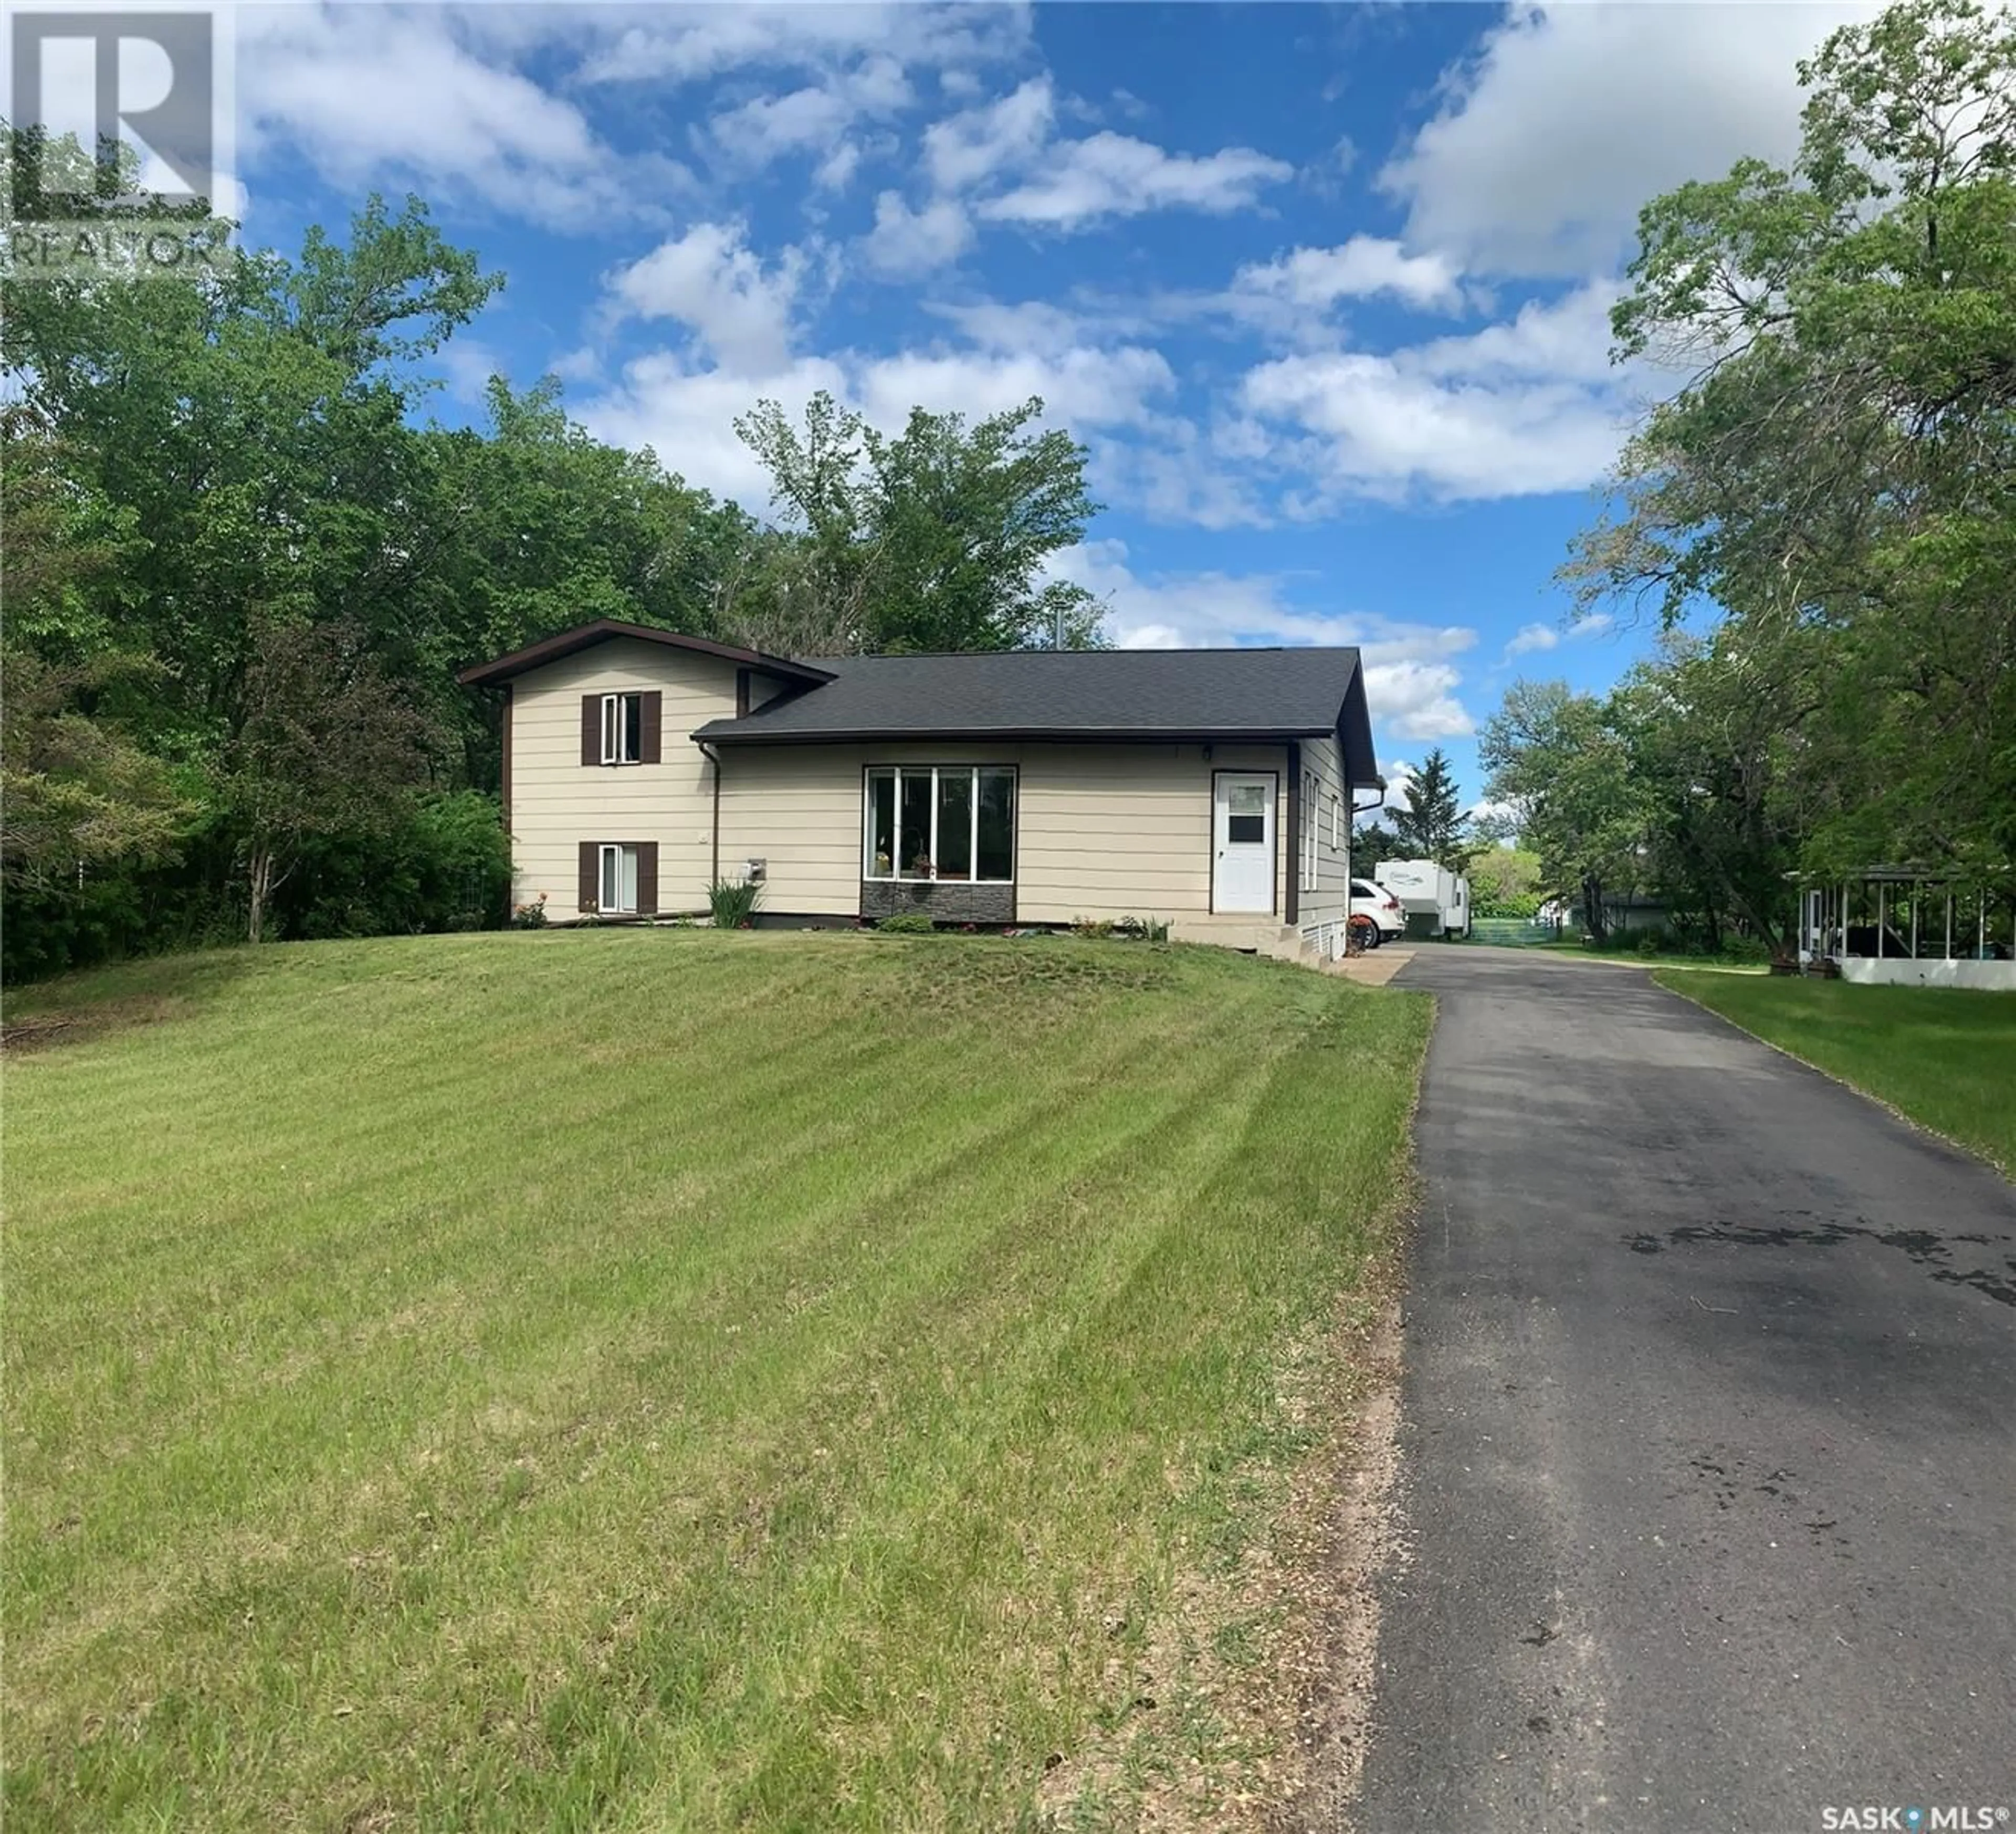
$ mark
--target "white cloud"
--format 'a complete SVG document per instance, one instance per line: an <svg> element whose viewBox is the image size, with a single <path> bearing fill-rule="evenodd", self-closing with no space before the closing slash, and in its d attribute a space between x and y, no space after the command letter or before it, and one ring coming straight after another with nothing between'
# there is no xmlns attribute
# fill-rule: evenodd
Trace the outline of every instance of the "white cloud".
<svg viewBox="0 0 2016 1834"><path fill-rule="evenodd" d="M1421 373L1438 377L1513 380L1538 377L1622 387L1640 379L1611 365L1609 314L1622 289L1616 281L1595 279L1552 300L1529 300L1512 317L1471 334L1435 340L1415 348L1409 360Z"/></svg>
<svg viewBox="0 0 2016 1834"><path fill-rule="evenodd" d="M1088 432L1146 426L1152 419L1151 402L1174 387L1174 375L1160 352L1121 346L1113 349L1076 347L1046 356L1030 352L905 352L866 362L859 368L859 395L862 409L880 424L899 426L914 404L981 417L1018 405L1034 395L1043 398L1049 423Z"/></svg>
<svg viewBox="0 0 2016 1834"><path fill-rule="evenodd" d="M787 365L793 342L792 315L805 264L801 250L789 248L769 268L747 244L741 225L703 223L607 276L606 289L610 307L618 317L670 318L689 326L698 342L725 368L759 379Z"/></svg>
<svg viewBox="0 0 2016 1834"><path fill-rule="evenodd" d="M1083 586L1105 604L1110 635L1122 648L1169 648L1257 644L1358 645L1363 660L1368 702L1376 732L1412 738L1458 736L1474 730L1474 721L1457 697L1460 673L1453 660L1475 643L1475 632L1466 628L1413 624L1373 615L1309 613L1287 597L1288 583L1278 575L1222 573L1136 574L1125 544L1114 539L1087 541L1055 557L1053 574Z"/></svg>
<svg viewBox="0 0 2016 1834"><path fill-rule="evenodd" d="M632 23L625 8L623 27L584 67L588 81L685 84L747 69L828 70L862 56L890 56L905 68L936 68L949 76L1020 55L1030 42L1030 15L1026 5L976 4L971 0L929 5L892 0L886 4L816 4L740 7L704 3L653 8L646 23Z"/></svg>
<svg viewBox="0 0 2016 1834"><path fill-rule="evenodd" d="M812 182L816 190L839 192L851 183L863 158L863 149L859 142L848 138L837 143L815 170Z"/></svg>
<svg viewBox="0 0 2016 1834"><path fill-rule="evenodd" d="M1202 157L1172 153L1133 137L1106 131L1076 139L1053 138L1062 104L1046 74L1026 81L1012 92L934 123L923 135L920 163L926 178L941 196L976 194L975 213L983 218L1072 231L1102 220L1168 208L1188 208L1220 214L1252 206L1262 187L1292 177L1293 167L1247 148L1230 148Z"/></svg>
<svg viewBox="0 0 2016 1834"><path fill-rule="evenodd" d="M1627 250L1638 209L1647 200L1688 179L1719 177L1746 153L1784 161L1797 146L1799 100L1794 65L1836 26L1875 10L1832 3L1705 8L1625 1L1604 5L1523 1L1508 5L1474 59L1446 79L1442 108L1380 175L1381 188L1406 205L1409 244L1442 250L1472 272L1566 277L1607 268Z"/></svg>
<svg viewBox="0 0 2016 1834"><path fill-rule="evenodd" d="M1389 295L1419 309L1452 311L1463 304L1460 271L1447 257L1438 254L1408 254L1399 241L1359 235L1334 248L1300 247L1266 264L1250 264L1239 270L1232 284L1231 296L1278 301L1304 312L1321 314L1343 299Z"/></svg>
<svg viewBox="0 0 2016 1834"><path fill-rule="evenodd" d="M448 12L409 13L387 7L306 5L241 8L236 22L241 144L251 152L283 142L334 183L354 189L388 181L415 182L441 199L460 193L554 229L580 231L662 215L664 196L689 185L685 169L660 155L620 156L598 137L579 109L505 63L490 62L465 15ZM555 33L567 29L547 9L538 13Z"/></svg>
<svg viewBox="0 0 2016 1834"><path fill-rule="evenodd" d="M746 72L799 72L805 80L736 96L696 137L700 149L732 172L752 172L788 156L816 159L826 189L844 184L863 149L837 160L837 150L866 123L886 120L916 103L909 72L933 72L941 84L1024 56L1031 41L1027 7L987 4L841 4L740 8L701 4L657 8L642 21L628 7L538 5L420 8L308 3L240 8L236 16L243 137L250 149L287 142L337 185L410 182L441 201L462 193L553 229L604 230L611 222L664 221L668 195L695 195L693 174L663 153L619 153L599 136L573 97L584 84L710 82Z"/></svg>
<svg viewBox="0 0 2016 1834"><path fill-rule="evenodd" d="M1034 158L1047 141L1055 120L1056 99L1051 81L1046 75L1025 81L1010 94L932 124L923 135L922 165L934 185L942 192L963 192L1021 167Z"/></svg>
<svg viewBox="0 0 2016 1834"><path fill-rule="evenodd" d="M1245 376L1240 397L1247 412L1307 441L1300 461L1316 473L1302 509L1313 514L1348 494L1395 501L1415 493L1442 500L1509 497L1584 487L1600 476L1615 455L1629 415L1623 378L1612 376L1596 327L1611 289L1606 282L1582 289L1551 304L1528 306L1511 323L1385 354L1330 351L1289 355L1259 365Z"/></svg>
<svg viewBox="0 0 2016 1834"><path fill-rule="evenodd" d="M1171 153L1137 138L1108 131L1082 139L1053 143L1027 179L1006 194L988 200L978 207L983 217L1071 232L1108 218L1171 208L1185 208L1222 214L1254 207L1262 189L1293 177L1293 167L1248 148L1230 148L1202 157Z"/></svg>
<svg viewBox="0 0 2016 1834"><path fill-rule="evenodd" d="M938 199L914 211L897 192L886 190L877 197L873 228L863 244L864 257L871 269L887 279L915 279L956 261L974 243L974 231L963 205L952 199Z"/></svg>
<svg viewBox="0 0 2016 1834"><path fill-rule="evenodd" d="M732 168L747 172L758 171L790 156L830 152L859 123L892 118L915 99L901 65L891 57L873 57L819 84L808 85L779 95L758 95L712 118L707 135Z"/></svg>
<svg viewBox="0 0 2016 1834"><path fill-rule="evenodd" d="M1448 663L1406 660L1379 662L1366 660L1363 671L1367 702L1377 728L1402 738L1431 739L1467 735L1475 730L1474 720L1457 697L1460 673Z"/></svg>
<svg viewBox="0 0 2016 1834"><path fill-rule="evenodd" d="M1027 351L1055 355L1096 340L1097 333L1108 328L1103 321L1096 325L1076 311L1049 301L1035 300L1012 303L990 300L957 304L933 304L927 308L954 325L963 336L983 349L1000 351Z"/></svg>
<svg viewBox="0 0 2016 1834"><path fill-rule="evenodd" d="M1521 627L1505 645L1501 661L1507 661L1519 655L1552 651L1564 642L1594 636L1608 629L1613 622L1611 613L1595 613L1566 624L1529 623Z"/></svg>

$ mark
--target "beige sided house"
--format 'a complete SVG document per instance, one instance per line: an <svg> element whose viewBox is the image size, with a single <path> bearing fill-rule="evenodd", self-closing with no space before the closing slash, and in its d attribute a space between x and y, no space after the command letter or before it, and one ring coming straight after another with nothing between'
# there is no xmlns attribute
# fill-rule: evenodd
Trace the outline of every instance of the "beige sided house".
<svg viewBox="0 0 2016 1834"><path fill-rule="evenodd" d="M790 660L614 620L597 620L462 672L461 681L504 691L504 802L514 851L515 902L545 898L553 921L629 921L704 910L714 879L760 879L764 922L830 924L918 910L945 922L1040 926L1128 916L1167 919L1176 938L1273 949L1297 940L1325 956L1341 952L1348 904L1352 789L1378 786L1358 651L1352 648L1018 653Z"/></svg>

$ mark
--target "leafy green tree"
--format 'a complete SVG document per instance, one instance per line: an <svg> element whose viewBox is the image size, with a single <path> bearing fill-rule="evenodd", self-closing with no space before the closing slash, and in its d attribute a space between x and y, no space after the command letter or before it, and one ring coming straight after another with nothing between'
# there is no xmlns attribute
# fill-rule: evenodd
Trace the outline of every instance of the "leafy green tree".
<svg viewBox="0 0 2016 1834"><path fill-rule="evenodd" d="M81 883L88 872L155 864L173 855L193 807L167 766L135 741L121 721L96 704L152 671L145 659L107 656L67 666L51 665L27 650L10 649L6 656L4 723L0 723L0 867L9 889L51 892Z"/></svg>
<svg viewBox="0 0 2016 1834"><path fill-rule="evenodd" d="M1669 637L1660 656L1631 671L1610 700L1607 718L1625 746L1634 785L1647 815L1641 877L1710 948L1719 947L1729 920L1776 948L1788 941L1794 907L1789 881L1802 840L1824 812L1808 800L1815 779L1810 750L1798 736L1821 703L1823 691L1815 675L1813 633L1798 628L1779 633L1777 647L1766 650L1762 631L1727 625L1708 638Z"/></svg>
<svg viewBox="0 0 2016 1834"><path fill-rule="evenodd" d="M1539 854L1523 847L1496 845L1485 847L1474 858L1469 869L1474 914L1481 917L1531 917L1542 904L1540 859Z"/></svg>
<svg viewBox="0 0 2016 1834"><path fill-rule="evenodd" d="M1479 745L1491 798L1515 807L1521 832L1539 855L1543 890L1577 900L1588 933L1600 941L1607 936L1606 895L1640 889L1650 800L1633 771L1629 746L1597 697L1573 693L1564 681L1521 682L1508 691L1500 711L1488 722Z"/></svg>
<svg viewBox="0 0 2016 1834"><path fill-rule="evenodd" d="M10 890L56 893L109 867L151 865L171 856L191 808L166 764L145 749L127 717L160 689L165 672L152 656L120 647L118 574L139 545L132 522L97 492L75 487L67 474L67 447L23 403L0 407L0 528L5 530L4 696L0 696L0 871Z"/></svg>
<svg viewBox="0 0 2016 1834"><path fill-rule="evenodd" d="M1917 858L2005 872L2016 851L2016 16L1964 0L1912 0L1836 33L1799 70L1807 94L1799 155L1789 170L1746 159L1723 179L1687 185L1646 207L1629 292L1614 314L1618 355L1683 366L1690 381L1653 412L1623 457L1613 512L1582 540L1569 571L1586 595L1650 603L1669 624L1709 604L1723 620L1713 649L1689 667L1689 700L1740 711L1744 696L1796 717L1792 743L1774 754L1771 777L1800 822L1793 851L1807 865ZM1763 756L1761 739L1721 750Z"/></svg>
<svg viewBox="0 0 2016 1834"><path fill-rule="evenodd" d="M267 906L311 840L341 835L373 836L394 829L427 773L427 723L371 657L356 627L272 621L257 628L246 671L243 715L222 753L218 777L221 805L234 817L244 838L249 940L261 940Z"/></svg>
<svg viewBox="0 0 2016 1834"><path fill-rule="evenodd" d="M196 752L229 731L253 624L261 616L352 619L388 642L400 635L415 558L431 550L417 438L406 422L418 385L402 365L437 345L482 307L498 283L441 238L416 199L394 217L375 198L356 218L345 246L311 232L298 267L270 253L250 253L203 282L7 282L0 355L25 411L61 435L72 480L143 534L104 589L116 592L121 639L171 663L172 707L183 750Z"/></svg>
<svg viewBox="0 0 2016 1834"><path fill-rule="evenodd" d="M777 556L771 614L807 631L828 652L989 650L1049 646L1086 647L1099 641L1099 606L1082 588L1047 577L1046 563L1081 540L1096 509L1084 483L1085 450L1060 430L1034 430L1043 406L1037 398L968 426L963 415L915 408L901 435L885 437L822 391L808 405L801 430L771 401L736 422L737 432L770 470L775 501L801 537L796 552Z"/></svg>

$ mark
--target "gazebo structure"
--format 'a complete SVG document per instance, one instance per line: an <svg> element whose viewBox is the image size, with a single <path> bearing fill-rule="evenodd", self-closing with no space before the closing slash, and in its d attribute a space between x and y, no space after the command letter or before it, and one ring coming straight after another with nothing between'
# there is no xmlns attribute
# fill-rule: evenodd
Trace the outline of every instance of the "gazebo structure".
<svg viewBox="0 0 2016 1834"><path fill-rule="evenodd" d="M2016 912L2007 887L1988 890L1976 877L1921 865L1869 865L1837 877L1801 879L1798 960L1806 973L1832 971L1850 982L2016 991Z"/></svg>

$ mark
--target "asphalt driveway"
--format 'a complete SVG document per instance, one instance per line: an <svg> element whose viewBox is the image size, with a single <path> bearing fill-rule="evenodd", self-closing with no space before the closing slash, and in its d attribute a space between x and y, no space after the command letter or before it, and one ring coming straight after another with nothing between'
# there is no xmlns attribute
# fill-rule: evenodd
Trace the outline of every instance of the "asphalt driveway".
<svg viewBox="0 0 2016 1834"><path fill-rule="evenodd" d="M1822 1829L1829 1807L1923 1808L1964 1805L2016 1811L2016 1190L2000 1176L1626 969L1497 950L1424 948L1398 980L1440 998L1417 1133L1426 1193L1407 1299L1399 1511L1405 1555L1384 1580L1374 1728L1356 1818L1363 1834L1577 1829L1760 1834Z"/></svg>

